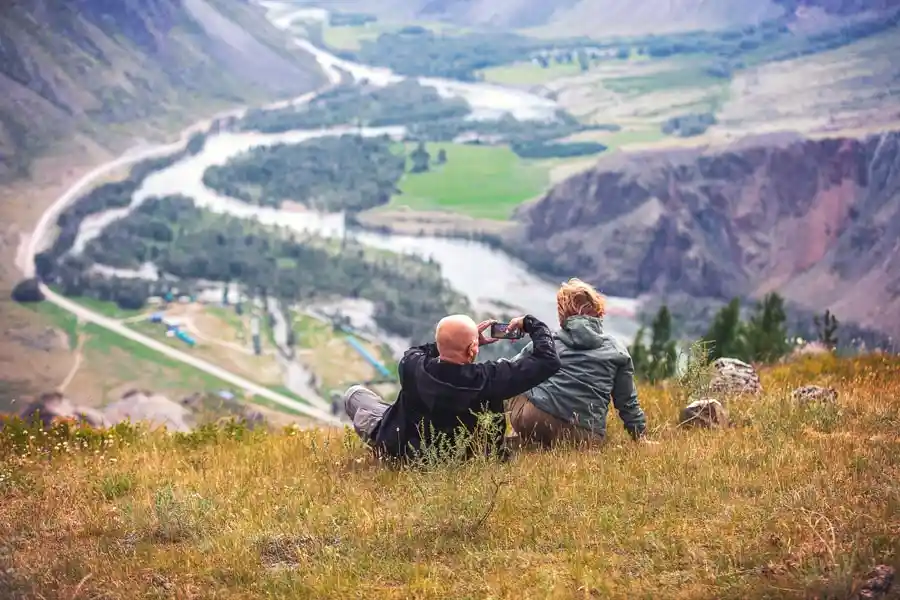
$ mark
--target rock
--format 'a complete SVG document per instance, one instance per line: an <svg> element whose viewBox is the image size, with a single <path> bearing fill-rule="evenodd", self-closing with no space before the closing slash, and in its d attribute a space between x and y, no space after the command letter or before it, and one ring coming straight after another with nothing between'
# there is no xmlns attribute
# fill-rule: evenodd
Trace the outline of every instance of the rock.
<svg viewBox="0 0 900 600"><path fill-rule="evenodd" d="M890 589L895 575L895 569L887 565L877 565L869 574L867 581L863 584L857 596L861 600L873 600L884 597Z"/></svg>
<svg viewBox="0 0 900 600"><path fill-rule="evenodd" d="M189 410L201 410L203 403L204 395L199 393L195 393L181 399L181 404Z"/></svg>
<svg viewBox="0 0 900 600"><path fill-rule="evenodd" d="M190 413L184 406L161 395L145 391L132 390L124 394L120 400L105 407L104 413L108 421L115 423L119 423L127 420L136 423L141 422L153 427L165 426L169 430L183 432L187 432L191 430L189 423Z"/></svg>
<svg viewBox="0 0 900 600"><path fill-rule="evenodd" d="M787 358L795 358L805 356L826 355L832 352L830 348L821 342L817 341L808 342L794 349Z"/></svg>
<svg viewBox="0 0 900 600"><path fill-rule="evenodd" d="M47 327L38 331L34 328L13 329L9 329L4 332L4 337L11 340L18 342L30 348L46 352L51 352L55 350L69 349L68 337L62 332L51 327Z"/></svg>
<svg viewBox="0 0 900 600"><path fill-rule="evenodd" d="M247 407L242 410L241 421L250 429L255 429L258 427L265 427L266 421L264 414L256 409Z"/></svg>
<svg viewBox="0 0 900 600"><path fill-rule="evenodd" d="M681 411L679 426L688 427L700 427L714 429L727 427L729 423L727 412L724 407L717 399L706 398L693 401Z"/></svg>
<svg viewBox="0 0 900 600"><path fill-rule="evenodd" d="M738 395L745 394L758 395L762 393L762 387L758 374L752 365L733 358L720 358L713 362L715 372L710 383L710 391L715 394L730 395Z"/></svg>
<svg viewBox="0 0 900 600"><path fill-rule="evenodd" d="M836 403L838 395L836 389L829 387L828 388L814 385L808 385L795 389L792 393L791 397L796 402L803 405L814 403Z"/></svg>
<svg viewBox="0 0 900 600"><path fill-rule="evenodd" d="M40 395L38 400L28 405L20 414L23 419L30 421L37 414L37 418L43 423L44 427L50 427L55 422L61 420L73 420L82 422L93 427L106 427L110 424L102 412L94 409L77 405L57 391Z"/></svg>

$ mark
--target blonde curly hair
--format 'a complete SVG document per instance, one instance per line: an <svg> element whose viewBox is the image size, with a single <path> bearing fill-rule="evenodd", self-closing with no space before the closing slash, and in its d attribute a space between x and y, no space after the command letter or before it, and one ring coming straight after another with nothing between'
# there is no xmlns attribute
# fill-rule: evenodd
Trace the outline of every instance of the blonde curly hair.
<svg viewBox="0 0 900 600"><path fill-rule="evenodd" d="M573 278L563 283L557 293L557 305L559 322L561 327L565 325L566 320L570 317L578 315L599 317L603 317L606 313L605 298L592 286L577 278Z"/></svg>

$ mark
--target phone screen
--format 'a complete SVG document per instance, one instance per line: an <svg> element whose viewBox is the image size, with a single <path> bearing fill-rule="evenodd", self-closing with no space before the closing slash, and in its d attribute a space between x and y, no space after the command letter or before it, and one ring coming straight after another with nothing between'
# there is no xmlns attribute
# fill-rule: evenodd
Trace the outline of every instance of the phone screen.
<svg viewBox="0 0 900 600"><path fill-rule="evenodd" d="M491 325L490 334L493 339L517 339L523 336L518 332L508 333L508 323L494 323Z"/></svg>

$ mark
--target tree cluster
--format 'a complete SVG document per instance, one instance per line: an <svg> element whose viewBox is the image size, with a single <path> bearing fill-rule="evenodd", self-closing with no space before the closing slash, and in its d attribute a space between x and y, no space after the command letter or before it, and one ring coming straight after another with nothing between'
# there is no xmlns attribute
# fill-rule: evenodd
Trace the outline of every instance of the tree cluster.
<svg viewBox="0 0 900 600"><path fill-rule="evenodd" d="M422 27L407 27L395 32L384 33L374 40L363 40L358 51L335 52L342 57L362 63L388 67L400 74L412 76L444 77L464 81L475 81L479 79L479 72L490 67L518 62L526 59L534 52L548 48L565 48L576 49L597 43L581 39L544 41L509 33L484 33L476 32L453 36L439 34Z"/></svg>
<svg viewBox="0 0 900 600"><path fill-rule="evenodd" d="M672 117L663 123L661 127L662 132L668 135L674 135L680 137L689 137L701 135L710 127L717 122L714 114L710 113L696 113Z"/></svg>
<svg viewBox="0 0 900 600"><path fill-rule="evenodd" d="M180 195L149 199L129 216L113 223L87 245L83 264L66 263L62 285L67 295L115 294L115 298L103 299L140 298L140 305L155 288L142 280L113 280L88 274L91 260L121 268L135 268L148 261L153 262L160 271L183 280L205 280L240 283L244 286L283 299L297 301L335 297L366 298L376 305L375 321L388 332L418 340L432 335L434 325L443 315L468 309L465 299L458 295L443 278L437 264L410 256L376 251L350 241L341 245L318 239L299 240L286 233L274 233L259 224L198 209L189 198Z"/></svg>
<svg viewBox="0 0 900 600"><path fill-rule="evenodd" d="M511 149L520 157L530 159L567 158L597 154L603 152L607 149L606 145L595 142L554 143L538 141L536 142L520 142L511 144Z"/></svg>
<svg viewBox="0 0 900 600"><path fill-rule="evenodd" d="M30 278L20 281L14 288L11 295L12 299L20 303L26 303L39 302L44 300L44 296L40 288L38 278Z"/></svg>
<svg viewBox="0 0 900 600"><path fill-rule="evenodd" d="M636 376L653 382L669 378L675 374L677 366L677 348L673 333L672 317L668 307L664 305L660 309L652 322L649 346L645 345L644 339L646 335L645 327L640 328L630 349Z"/></svg>
<svg viewBox="0 0 900 600"><path fill-rule="evenodd" d="M280 206L283 201L292 200L321 211L360 211L387 203L396 191L396 185L405 170L406 158L394 151L390 138L346 135L338 137L320 137L298 144L283 144L255 148L230 160L222 166L212 166L204 172L203 181L206 186L220 193L249 203L267 206Z"/></svg>
<svg viewBox="0 0 900 600"><path fill-rule="evenodd" d="M434 87L424 86L413 79L405 79L397 83L382 87L349 83L340 85L319 95L305 105L270 110L262 109L250 110L240 123L240 129L247 131L260 131L266 133L277 133L300 129L310 129L349 125L376 127L403 125L447 119L463 119L472 112L468 103L461 98L446 98L440 95Z"/></svg>
<svg viewBox="0 0 900 600"><path fill-rule="evenodd" d="M361 26L378 21L375 15L363 13L332 11L328 14L329 25L333 27L350 26Z"/></svg>
<svg viewBox="0 0 900 600"><path fill-rule="evenodd" d="M740 299L734 299L717 313L704 340L710 343L712 358L733 357L749 362L767 363L776 361L790 352L793 347L787 329L787 317L783 298L776 293L770 293L757 303L748 320L742 321Z"/></svg>
<svg viewBox="0 0 900 600"><path fill-rule="evenodd" d="M747 319L742 318L741 301L736 298L717 312L701 341L708 352L710 360L723 357L734 358L753 363L771 363L777 361L792 351L794 345L788 330L788 321L783 298L776 293L770 293L757 303ZM672 377L676 372L678 356L669 307L662 305L651 324L649 347L645 344L646 330L642 326L630 350L637 374L644 379L655 381ZM815 316L814 322L818 331L818 340L829 348L836 349L838 341L837 334L838 320L827 310L823 317Z"/></svg>
<svg viewBox="0 0 900 600"><path fill-rule="evenodd" d="M491 144L509 144L516 154L524 158L562 158L594 154L604 151L606 146L596 143L561 143L552 141L585 130L618 130L614 125L586 126L564 111L558 111L555 119L541 122L520 121L509 114L499 119L472 120L470 106L463 99L442 97L434 87L424 86L411 78L383 87L347 83L340 85L322 94L304 106L250 111L240 122L240 129L274 133L303 129L325 128L343 125L354 125L362 127L407 126L409 141L451 142L462 136L474 136ZM418 172L425 163L414 163L413 171Z"/></svg>

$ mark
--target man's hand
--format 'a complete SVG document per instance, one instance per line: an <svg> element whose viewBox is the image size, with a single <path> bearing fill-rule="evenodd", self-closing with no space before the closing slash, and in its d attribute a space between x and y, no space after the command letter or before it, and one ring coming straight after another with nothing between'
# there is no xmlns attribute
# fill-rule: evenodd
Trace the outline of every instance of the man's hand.
<svg viewBox="0 0 900 600"><path fill-rule="evenodd" d="M520 331L524 333L524 320L525 316L521 316L515 318L510 321L508 327L507 331L511 333L515 332Z"/></svg>
<svg viewBox="0 0 900 600"><path fill-rule="evenodd" d="M478 340L479 346L489 345L498 341L498 339L492 338L486 335L485 336L485 331L489 330L492 324L498 322L494 320L487 320L480 323L477 328L478 332Z"/></svg>

